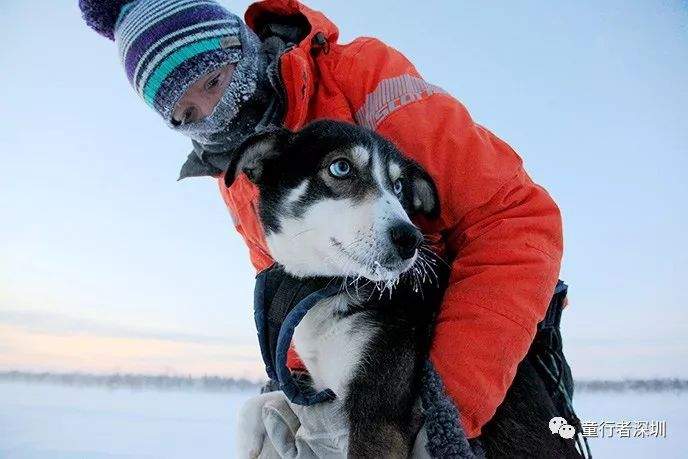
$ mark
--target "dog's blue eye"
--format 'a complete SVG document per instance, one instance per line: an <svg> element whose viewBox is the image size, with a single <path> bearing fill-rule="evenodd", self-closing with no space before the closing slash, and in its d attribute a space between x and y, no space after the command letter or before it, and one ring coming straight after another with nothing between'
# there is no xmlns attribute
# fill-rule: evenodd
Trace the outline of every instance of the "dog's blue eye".
<svg viewBox="0 0 688 459"><path fill-rule="evenodd" d="M338 178L343 178L348 176L351 172L351 166L348 160L340 159L331 163L329 167L329 171L332 176Z"/></svg>
<svg viewBox="0 0 688 459"><path fill-rule="evenodd" d="M403 188L403 184L401 180L399 179L394 182L393 187L394 193L398 195L402 192Z"/></svg>

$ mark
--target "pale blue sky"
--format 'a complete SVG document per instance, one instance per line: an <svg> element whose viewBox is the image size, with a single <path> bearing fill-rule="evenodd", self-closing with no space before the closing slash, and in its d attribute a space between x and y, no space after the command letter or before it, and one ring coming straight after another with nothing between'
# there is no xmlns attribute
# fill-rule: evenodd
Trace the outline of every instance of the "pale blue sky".
<svg viewBox="0 0 688 459"><path fill-rule="evenodd" d="M260 376L251 309L253 275L243 243L233 229L214 182L205 178L176 182L177 172L189 149L188 141L166 128L129 88L113 44L94 33L81 22L75 0L4 1L0 18L0 98L3 114L0 140L0 368L65 370L215 373ZM428 81L442 86L464 102L476 119L511 144L522 156L531 175L549 190L564 212L566 251L562 276L571 286L571 306L564 318L565 343L576 377L688 376L688 320L683 291L688 275L687 222L688 124L688 5L681 1L645 2L496 2L308 1L338 23L343 43L361 35L376 36L405 53ZM242 13L249 1L224 2Z"/></svg>

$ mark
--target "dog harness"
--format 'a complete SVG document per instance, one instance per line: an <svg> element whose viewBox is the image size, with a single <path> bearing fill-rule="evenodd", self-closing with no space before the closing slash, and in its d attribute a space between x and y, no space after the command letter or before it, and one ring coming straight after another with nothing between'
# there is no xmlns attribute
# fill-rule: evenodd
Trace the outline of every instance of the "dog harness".
<svg viewBox="0 0 688 459"><path fill-rule="evenodd" d="M278 389L282 390L291 402L301 405L309 405L332 400L336 397L333 391L326 389L316 393L303 378L296 377L287 366L287 353L290 347L295 328L310 309L322 299L335 295L340 292L341 284L336 278L324 277L316 277L300 279L286 273L282 267L274 265L257 275L254 294L254 314L262 357L269 377L273 383L273 389L276 382Z"/></svg>

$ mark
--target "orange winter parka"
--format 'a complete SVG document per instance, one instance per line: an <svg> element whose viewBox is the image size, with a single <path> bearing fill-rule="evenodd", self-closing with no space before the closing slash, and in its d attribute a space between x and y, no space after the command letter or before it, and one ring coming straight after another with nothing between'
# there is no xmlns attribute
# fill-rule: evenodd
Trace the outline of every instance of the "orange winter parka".
<svg viewBox="0 0 688 459"><path fill-rule="evenodd" d="M439 193L441 214L437 220L416 222L437 244L451 264L450 281L437 321L430 358L443 381L447 393L458 406L465 431L469 437L479 436L482 426L494 415L533 339L537 324L543 317L558 278L562 253L562 230L559 210L548 193L529 178L519 157L509 145L472 120L464 106L446 91L428 82L400 52L373 38L359 38L348 44L338 44L338 28L322 14L292 0L267 0L250 5L244 19L254 31L265 17L299 16L311 26L306 38L280 56L279 67L286 98L284 126L295 131L316 118L336 119L365 126L390 139L400 150L423 166L434 179ZM257 214L257 189L243 174L228 189L220 178L220 192L231 213L236 228L246 242L253 265L259 272L273 265Z"/></svg>

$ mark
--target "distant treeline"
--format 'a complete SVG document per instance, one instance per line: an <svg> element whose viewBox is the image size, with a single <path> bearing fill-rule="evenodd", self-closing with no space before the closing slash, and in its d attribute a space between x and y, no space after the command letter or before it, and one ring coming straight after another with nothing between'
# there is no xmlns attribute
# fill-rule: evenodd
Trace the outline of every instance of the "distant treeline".
<svg viewBox="0 0 688 459"><path fill-rule="evenodd" d="M245 379L241 379L213 376L194 377L190 376L151 375L131 374L107 374L103 375L82 373L65 373L8 371L10 372L0 372L0 382L20 382L43 383L77 386L101 386L113 388L152 389L222 391L244 390L249 389L258 390L261 384Z"/></svg>
<svg viewBox="0 0 688 459"><path fill-rule="evenodd" d="M188 390L215 391L256 390L263 384L249 380L215 376L205 376L201 377L157 375L123 374L108 374L104 375L81 373L62 373L9 371L0 373L0 382L21 382L44 383L78 386L100 386L114 388ZM688 391L688 379L661 379L596 380L582 380L576 381L575 390L579 392L679 392Z"/></svg>
<svg viewBox="0 0 688 459"><path fill-rule="evenodd" d="M638 392L679 392L688 391L688 379L668 378L658 379L638 379L616 380L584 380L576 381L575 386L575 391L588 392L627 392L631 391Z"/></svg>

